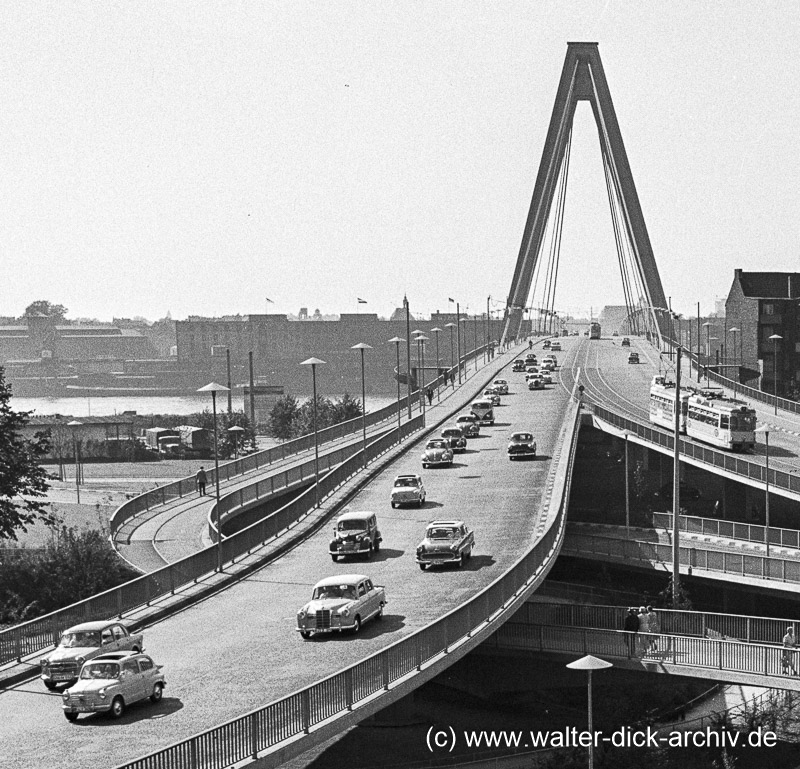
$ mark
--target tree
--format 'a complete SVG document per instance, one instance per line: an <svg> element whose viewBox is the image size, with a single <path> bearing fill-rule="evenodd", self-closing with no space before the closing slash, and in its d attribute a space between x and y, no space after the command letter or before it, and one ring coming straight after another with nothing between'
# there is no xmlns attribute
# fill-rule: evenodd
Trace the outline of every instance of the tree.
<svg viewBox="0 0 800 769"><path fill-rule="evenodd" d="M49 486L48 475L39 462L49 451L49 443L45 433L36 433L33 440L22 438L20 431L29 422L30 412L14 412L9 403L11 391L5 380L4 370L0 366L0 470L0 538L16 540L16 531L26 531L28 526L38 521L54 527L59 521L47 504L36 499L45 496Z"/></svg>
<svg viewBox="0 0 800 769"><path fill-rule="evenodd" d="M270 412L269 419L269 429L272 436L281 440L289 440L293 435L293 422L299 410L299 405L297 399L293 396L289 395L285 395L276 402Z"/></svg>
<svg viewBox="0 0 800 769"><path fill-rule="evenodd" d="M334 402L332 410L334 419L334 424L350 420L362 416L363 410L361 402L345 392L341 398Z"/></svg>
<svg viewBox="0 0 800 769"><path fill-rule="evenodd" d="M63 322L68 311L66 307L60 304L53 304L46 300L37 300L28 305L24 311L23 318L27 318L33 316L43 315L54 318Z"/></svg>

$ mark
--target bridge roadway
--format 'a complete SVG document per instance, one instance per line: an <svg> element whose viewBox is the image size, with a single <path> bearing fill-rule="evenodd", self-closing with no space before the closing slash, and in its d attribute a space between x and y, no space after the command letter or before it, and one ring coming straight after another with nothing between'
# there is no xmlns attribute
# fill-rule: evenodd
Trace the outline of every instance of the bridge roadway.
<svg viewBox="0 0 800 769"><path fill-rule="evenodd" d="M327 552L328 528L316 533L278 559L229 588L145 630L145 648L165 670L168 686L161 704L133 706L119 722L88 715L71 725L60 714L60 695L48 693L37 679L0 693L0 756L15 768L69 766L102 756L105 765L118 765L219 724L312 683L358 661L447 613L507 570L535 542L551 457L569 404L565 389L553 386L544 391L527 391L522 373L507 372L511 391L498 409L496 426L485 428L450 468L424 471L428 499L424 509L390 509L389 494L394 474L420 471L419 443L359 491L347 508L376 510L384 538L382 550L371 562L332 562ZM388 603L385 617L364 627L361 634L302 641L295 630L295 611L308 600L312 585L323 576L364 571L387 589ZM464 518L476 533L475 554L463 569L451 568L421 572L414 563L414 550L428 521L435 518ZM509 462L504 451L511 431L530 428L537 436L539 457L535 461Z"/></svg>
<svg viewBox="0 0 800 769"><path fill-rule="evenodd" d="M620 667L651 672L695 677L726 682L800 691L800 658L793 651L787 661L781 639L788 625L798 628L795 620L658 609L657 613L661 627L659 633L639 633L636 638L620 630L628 607L527 602L512 620L501 627L484 646L485 653L492 648L550 652L572 656L586 654L599 655Z"/></svg>

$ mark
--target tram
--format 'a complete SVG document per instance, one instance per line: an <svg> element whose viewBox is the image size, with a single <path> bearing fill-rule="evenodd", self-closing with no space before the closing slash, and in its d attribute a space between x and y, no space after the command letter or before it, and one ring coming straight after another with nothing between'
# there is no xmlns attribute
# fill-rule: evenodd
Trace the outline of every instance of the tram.
<svg viewBox="0 0 800 769"><path fill-rule="evenodd" d="M649 413L651 422L671 430L675 428L675 414L674 410L675 398L675 383L666 381L665 376L655 376L651 385L649 403ZM680 434L686 434L686 422L688 407L688 399L692 394L692 390L681 388L680 399L680 409L679 430Z"/></svg>
<svg viewBox="0 0 800 769"><path fill-rule="evenodd" d="M589 336L590 340L599 339L601 338L601 325L597 322L591 322L589 330Z"/></svg>

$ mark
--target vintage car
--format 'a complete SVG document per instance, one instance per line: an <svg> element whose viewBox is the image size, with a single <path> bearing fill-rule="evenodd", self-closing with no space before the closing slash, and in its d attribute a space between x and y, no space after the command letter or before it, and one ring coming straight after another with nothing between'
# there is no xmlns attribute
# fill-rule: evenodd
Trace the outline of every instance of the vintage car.
<svg viewBox="0 0 800 769"><path fill-rule="evenodd" d="M543 349L550 349L551 347L551 341L548 339L543 342Z"/></svg>
<svg viewBox="0 0 800 769"><path fill-rule="evenodd" d="M480 435L480 424L478 418L472 412L460 414L456 420L456 424L461 428L466 438L476 437Z"/></svg>
<svg viewBox="0 0 800 769"><path fill-rule="evenodd" d="M541 375L536 375L531 377L528 381L528 390L541 390L545 389L544 381Z"/></svg>
<svg viewBox="0 0 800 769"><path fill-rule="evenodd" d="M498 391L500 395L507 395L509 391L508 381L504 379L497 379L492 382L492 386Z"/></svg>
<svg viewBox="0 0 800 769"><path fill-rule="evenodd" d="M304 605L297 613L297 630L303 639L307 639L316 634L339 632L347 630L358 633L363 623L374 617L378 619L382 619L384 607L387 601L383 587L373 585L372 580L365 575L351 574L329 577L318 582L313 589L311 601Z"/></svg>
<svg viewBox="0 0 800 769"><path fill-rule="evenodd" d="M547 370L542 370L540 374L544 384L553 384L553 379L551 371Z"/></svg>
<svg viewBox="0 0 800 769"><path fill-rule="evenodd" d="M499 406L501 403L501 398L499 393L493 388L489 387L484 390L481 396L482 399L490 402L494 406Z"/></svg>
<svg viewBox="0 0 800 769"><path fill-rule="evenodd" d="M541 364L541 370L554 371L556 367L555 363L551 360L543 360Z"/></svg>
<svg viewBox="0 0 800 769"><path fill-rule="evenodd" d="M539 368L538 364L531 364L527 365L525 370L527 375L528 374L536 374L539 372Z"/></svg>
<svg viewBox="0 0 800 769"><path fill-rule="evenodd" d="M631 343L629 338L624 336L621 342L621 346L626 346L630 347Z"/></svg>
<svg viewBox="0 0 800 769"><path fill-rule="evenodd" d="M426 494L424 486L421 477L415 474L407 474L405 475L400 475L395 478L391 494L391 504L392 508L396 508L402 505L416 504L419 508L424 505Z"/></svg>
<svg viewBox="0 0 800 769"><path fill-rule="evenodd" d="M452 465L454 454L447 441L441 438L434 438L428 440L422 455L422 463L423 469L431 466Z"/></svg>
<svg viewBox="0 0 800 769"><path fill-rule="evenodd" d="M552 363L555 368L557 365L557 357L553 354L549 354L543 357L543 363L547 362L548 363Z"/></svg>
<svg viewBox="0 0 800 769"><path fill-rule="evenodd" d="M510 441L507 448L507 453L511 461L519 457L536 456L536 442L533 435L527 432L517 432L512 434Z"/></svg>
<svg viewBox="0 0 800 769"><path fill-rule="evenodd" d="M372 512L360 512L354 511L343 513L338 517L329 546L329 552L334 562L340 557L355 555L365 555L367 559L371 558L372 554L379 551L382 538L378 528L376 514Z"/></svg>
<svg viewBox="0 0 800 769"><path fill-rule="evenodd" d="M85 663L81 669L77 683L62 693L62 708L67 721L76 721L80 713L109 712L113 718L120 718L128 706L140 700L148 698L155 704L161 700L166 682L161 666L156 665L150 656L137 652L128 651L105 653Z"/></svg>
<svg viewBox="0 0 800 769"><path fill-rule="evenodd" d="M462 453L466 451L467 441L461 428L457 425L449 425L444 428L441 434L441 438L446 441L451 449L455 453Z"/></svg>
<svg viewBox="0 0 800 769"><path fill-rule="evenodd" d="M550 347L551 351L556 351L560 352L562 349L560 342L556 341L552 343Z"/></svg>
<svg viewBox="0 0 800 769"><path fill-rule="evenodd" d="M474 533L462 521L449 520L445 521L433 521L427 525L424 538L416 548L416 560L421 570L425 570L428 566L445 563L456 563L460 568L470 558L474 545Z"/></svg>
<svg viewBox="0 0 800 769"><path fill-rule="evenodd" d="M481 396L470 404L470 410L476 417L481 425L493 425L495 420L494 415L494 402Z"/></svg>
<svg viewBox="0 0 800 769"><path fill-rule="evenodd" d="M628 357L628 363L631 364L639 364L640 362L639 356L638 352L630 352L629 356Z"/></svg>
<svg viewBox="0 0 800 769"><path fill-rule="evenodd" d="M513 361L512 367L512 371L517 372L525 370L525 364L526 366L525 360L520 359Z"/></svg>
<svg viewBox="0 0 800 769"><path fill-rule="evenodd" d="M527 365L533 363L531 364L536 364L537 360L537 356L536 354L531 352L531 353L526 354L525 359L525 364Z"/></svg>
<svg viewBox="0 0 800 769"><path fill-rule="evenodd" d="M526 382L530 379L541 374L540 370L538 366L532 366L528 368L532 369L526 372L525 380Z"/></svg>
<svg viewBox="0 0 800 769"><path fill-rule="evenodd" d="M48 689L53 690L60 684L71 685L77 681L82 666L86 661L111 652L126 651L140 652L143 648L143 634L131 634L127 627L117 620L105 621L85 622L63 631L57 648L40 661L41 678Z"/></svg>
<svg viewBox="0 0 800 769"><path fill-rule="evenodd" d="M612 337L617 337L619 336L618 331L614 330L612 333Z"/></svg>

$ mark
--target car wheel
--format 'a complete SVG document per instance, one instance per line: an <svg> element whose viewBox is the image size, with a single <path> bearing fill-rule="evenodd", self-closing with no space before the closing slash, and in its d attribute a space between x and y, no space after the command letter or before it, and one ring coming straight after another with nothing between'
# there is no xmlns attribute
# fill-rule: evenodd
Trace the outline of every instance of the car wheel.
<svg viewBox="0 0 800 769"><path fill-rule="evenodd" d="M361 628L361 619L359 615L356 615L355 619L354 620L353 630L353 634L358 634Z"/></svg>
<svg viewBox="0 0 800 769"><path fill-rule="evenodd" d="M305 640L307 640L311 638L311 632L309 631L300 631L301 638Z"/></svg>
<svg viewBox="0 0 800 769"><path fill-rule="evenodd" d="M57 686L56 682L45 680L44 683L45 687L50 691L52 691L56 690Z"/></svg>
<svg viewBox="0 0 800 769"><path fill-rule="evenodd" d="M470 547L465 553L465 559L468 560L471 558L472 554L472 547Z"/></svg>
<svg viewBox="0 0 800 769"><path fill-rule="evenodd" d="M535 443L534 442L533 449L533 455L536 456L537 447Z"/></svg>
<svg viewBox="0 0 800 769"><path fill-rule="evenodd" d="M422 463L422 465L423 469L427 469L428 465L426 463Z"/></svg>
<svg viewBox="0 0 800 769"><path fill-rule="evenodd" d="M339 556L335 554L331 554L331 557L333 562L337 562L339 557Z"/></svg>
<svg viewBox="0 0 800 769"><path fill-rule="evenodd" d="M373 547L372 543L370 543L367 550L366 554L366 559L369 560L372 558L373 552Z"/></svg>
<svg viewBox="0 0 800 769"><path fill-rule="evenodd" d="M459 557L458 561L456 562L458 568L462 568L464 565L465 561L465 557L463 552L462 552Z"/></svg>
<svg viewBox="0 0 800 769"><path fill-rule="evenodd" d="M156 703L162 700L163 692L163 684L159 682L154 685L152 693L150 697L151 702Z"/></svg>
<svg viewBox="0 0 800 769"><path fill-rule="evenodd" d="M420 570L425 571L426 569L426 564L422 563L417 564L419 565Z"/></svg>
<svg viewBox="0 0 800 769"><path fill-rule="evenodd" d="M66 719L70 722L75 722L78 718L79 713L75 712L64 711L64 715Z"/></svg>
<svg viewBox="0 0 800 769"><path fill-rule="evenodd" d="M140 653L141 651L142 650L138 648L140 647L135 646L131 648L134 653Z"/></svg>
<svg viewBox="0 0 800 769"><path fill-rule="evenodd" d="M391 506L393 510L394 509L397 507L397 503L393 502L391 502Z"/></svg>
<svg viewBox="0 0 800 769"><path fill-rule="evenodd" d="M120 696L116 696L112 702L110 710L110 714L112 718L117 719L121 717L124 713L125 709L125 704L123 698Z"/></svg>
<svg viewBox="0 0 800 769"><path fill-rule="evenodd" d="M380 541L376 540L374 544L374 549L375 553L378 553L380 550Z"/></svg>
<svg viewBox="0 0 800 769"><path fill-rule="evenodd" d="M379 606L379 608L378 612L375 619L382 620L383 617L384 605L382 601Z"/></svg>

